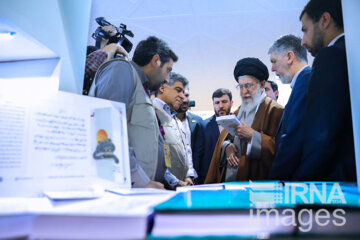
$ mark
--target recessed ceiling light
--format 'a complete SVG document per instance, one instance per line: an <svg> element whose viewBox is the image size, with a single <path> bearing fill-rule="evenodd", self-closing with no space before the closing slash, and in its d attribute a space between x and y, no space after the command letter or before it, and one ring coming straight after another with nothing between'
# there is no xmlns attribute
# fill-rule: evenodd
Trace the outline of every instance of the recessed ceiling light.
<svg viewBox="0 0 360 240"><path fill-rule="evenodd" d="M13 39L15 34L17 33L15 32L5 31L7 32L0 32L0 40L9 40Z"/></svg>

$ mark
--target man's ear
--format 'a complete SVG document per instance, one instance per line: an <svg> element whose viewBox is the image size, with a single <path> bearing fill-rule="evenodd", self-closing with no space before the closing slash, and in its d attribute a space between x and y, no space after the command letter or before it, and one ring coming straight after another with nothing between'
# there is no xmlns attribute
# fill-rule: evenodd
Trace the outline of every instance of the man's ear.
<svg viewBox="0 0 360 240"><path fill-rule="evenodd" d="M260 87L263 88L265 88L265 82L267 81L263 80L260 82Z"/></svg>
<svg viewBox="0 0 360 240"><path fill-rule="evenodd" d="M165 88L162 84L159 89L159 92L157 92L163 94L165 89Z"/></svg>
<svg viewBox="0 0 360 240"><path fill-rule="evenodd" d="M329 12L324 12L320 18L319 21L319 25L322 30L326 29L326 27L327 29L329 25L331 20L331 16Z"/></svg>
<svg viewBox="0 0 360 240"><path fill-rule="evenodd" d="M232 99L231 104L231 108L233 105L234 101Z"/></svg>
<svg viewBox="0 0 360 240"><path fill-rule="evenodd" d="M292 64L295 58L296 57L294 52L292 51L288 51L287 53L288 61L287 59L287 64L290 65Z"/></svg>
<svg viewBox="0 0 360 240"><path fill-rule="evenodd" d="M161 65L160 56L157 54L153 55L153 56L151 60L151 62L150 62L152 67L155 68L159 67Z"/></svg>

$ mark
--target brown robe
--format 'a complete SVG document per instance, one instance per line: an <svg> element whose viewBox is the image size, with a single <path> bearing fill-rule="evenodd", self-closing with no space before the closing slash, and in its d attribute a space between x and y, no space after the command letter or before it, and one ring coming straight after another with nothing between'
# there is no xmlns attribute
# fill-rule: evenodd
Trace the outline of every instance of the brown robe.
<svg viewBox="0 0 360 240"><path fill-rule="evenodd" d="M236 179L237 181L258 180L263 180L267 179L271 166L275 156L275 152L276 148L275 143L275 138L277 131L284 109L281 105L277 103L273 100L267 97L265 97L262 101L256 113L251 127L260 133L262 138L261 149L261 159L252 159L246 156L246 146L243 150L241 157ZM220 173L219 164L222 146L222 145L228 134L228 132L224 129L220 134L219 138L216 145L209 168L205 181L205 184L212 183L220 183L224 177L225 171L225 166ZM234 112L237 116L240 107Z"/></svg>

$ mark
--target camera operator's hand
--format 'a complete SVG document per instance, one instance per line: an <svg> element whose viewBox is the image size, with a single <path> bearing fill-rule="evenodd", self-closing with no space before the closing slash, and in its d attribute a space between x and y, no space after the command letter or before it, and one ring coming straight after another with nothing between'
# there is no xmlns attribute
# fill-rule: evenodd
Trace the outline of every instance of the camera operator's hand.
<svg viewBox="0 0 360 240"><path fill-rule="evenodd" d="M116 27L112 25L110 25L106 26L100 27L103 28L101 29L108 33L110 37L115 36L116 34ZM108 43L109 39L102 39L100 45L101 49L102 48Z"/></svg>
<svg viewBox="0 0 360 240"><path fill-rule="evenodd" d="M125 49L121 46L115 43L110 43L112 44L107 45L103 48L108 54L107 60L109 60L117 53L124 55L127 60L128 58L128 54Z"/></svg>
<svg viewBox="0 0 360 240"><path fill-rule="evenodd" d="M109 33L110 37L115 36L116 34L115 29L116 31L116 27L112 25L107 25L109 26L103 26L102 29L108 33Z"/></svg>

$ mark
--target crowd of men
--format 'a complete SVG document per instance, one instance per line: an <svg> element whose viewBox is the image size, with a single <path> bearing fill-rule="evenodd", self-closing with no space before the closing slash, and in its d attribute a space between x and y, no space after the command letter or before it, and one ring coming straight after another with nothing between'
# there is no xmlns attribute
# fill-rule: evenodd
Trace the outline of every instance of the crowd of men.
<svg viewBox="0 0 360 240"><path fill-rule="evenodd" d="M231 90L221 88L214 91L212 98L215 115L205 120L189 111L190 84L186 77L172 71L173 66L179 58L164 41L156 37L152 36L140 42L137 46L131 61L122 58L108 59L116 52L128 55L121 47L109 45L88 55L87 64L87 74L95 79L94 95L97 97L122 102L126 104L132 186L171 189L188 185L229 181L274 179L292 181L356 181L353 135L342 13L341 0L310 0L300 14L303 35L302 39L290 34L281 37L273 42L268 52L273 71L284 84L290 84L292 91L285 108L276 102L279 94L277 84L269 80L269 72L265 64L255 57L242 58L234 65L234 77L243 103L231 112L233 103ZM216 117L233 114L242 122L238 125L232 125L235 131L235 136L231 135L216 122ZM307 51L315 57L312 68L308 66ZM339 97L335 97L333 92L336 88ZM149 98L152 92L156 92L156 96Z"/></svg>

